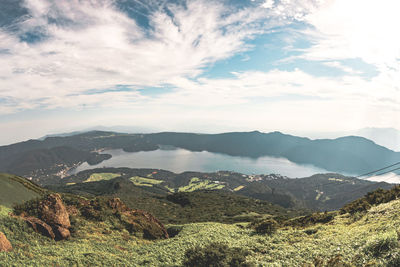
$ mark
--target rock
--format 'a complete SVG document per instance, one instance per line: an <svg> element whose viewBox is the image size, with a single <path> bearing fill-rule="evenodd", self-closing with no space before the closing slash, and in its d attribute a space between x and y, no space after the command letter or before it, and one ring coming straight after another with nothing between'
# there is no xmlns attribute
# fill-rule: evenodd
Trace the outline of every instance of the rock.
<svg viewBox="0 0 400 267"><path fill-rule="evenodd" d="M49 225L60 226L64 228L68 228L71 226L68 213L66 208L63 203L59 194L50 194L47 198L39 203L39 207L40 219L44 221Z"/></svg>
<svg viewBox="0 0 400 267"><path fill-rule="evenodd" d="M0 232L0 252L8 252L12 250L13 249L11 244L7 238L6 237L4 233Z"/></svg>
<svg viewBox="0 0 400 267"><path fill-rule="evenodd" d="M66 206L67 211L70 216L78 216L80 213L77 207L75 206L69 205L71 206Z"/></svg>
<svg viewBox="0 0 400 267"><path fill-rule="evenodd" d="M114 210L114 211L123 212L131 210L119 199L121 198L113 198L108 201L108 206Z"/></svg>
<svg viewBox="0 0 400 267"><path fill-rule="evenodd" d="M34 217L20 217L24 220L37 232L42 234L53 239L55 239L55 235L51 226L39 219Z"/></svg>
<svg viewBox="0 0 400 267"><path fill-rule="evenodd" d="M66 228L60 227L62 226L57 226L56 228L55 226L54 232L56 236L56 240L63 240L68 239L71 235L70 231Z"/></svg>
<svg viewBox="0 0 400 267"><path fill-rule="evenodd" d="M143 232L143 237L147 239L164 239L169 238L168 232L162 223L152 215L150 213L140 210L130 210L122 213L121 220L126 224L128 232Z"/></svg>

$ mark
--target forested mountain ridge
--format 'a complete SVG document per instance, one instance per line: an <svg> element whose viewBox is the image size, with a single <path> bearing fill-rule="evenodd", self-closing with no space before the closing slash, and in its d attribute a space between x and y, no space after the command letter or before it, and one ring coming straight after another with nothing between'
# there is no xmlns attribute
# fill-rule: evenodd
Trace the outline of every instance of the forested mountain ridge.
<svg viewBox="0 0 400 267"><path fill-rule="evenodd" d="M42 174L53 176L61 170L57 169L55 173L54 164L64 164L67 169L81 162L98 163L110 156L88 155L89 151L95 153L105 149L122 149L127 152L147 151L156 150L162 145L170 145L194 151L207 151L230 155L256 158L264 156L282 157L299 164L310 164L334 172L339 172L351 174L361 174L400 161L400 152L395 152L378 145L367 139L361 137L351 136L334 139L327 139L313 140L306 138L283 134L279 132L263 133L257 131L251 132L237 132L218 134L200 134L167 132L152 134L128 134L109 132L93 131L72 136L58 137L49 137L44 140L33 140L0 147L0 171L11 172L16 174L35 177L35 170L43 168ZM76 160L65 160L73 157L65 156L66 149L64 148L63 157L59 157L53 150L58 147L69 147L72 155L76 155L76 150L86 157L74 157ZM38 159L45 154L52 165L44 168Z"/></svg>

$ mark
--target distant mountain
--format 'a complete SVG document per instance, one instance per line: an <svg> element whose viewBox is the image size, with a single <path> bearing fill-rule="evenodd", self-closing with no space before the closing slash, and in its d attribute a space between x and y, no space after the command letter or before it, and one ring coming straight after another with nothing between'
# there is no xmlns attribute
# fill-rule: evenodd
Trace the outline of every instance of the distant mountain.
<svg viewBox="0 0 400 267"><path fill-rule="evenodd" d="M46 138L53 137L65 137L77 135L86 133L91 132L108 132L129 133L151 133L152 131L151 129L147 128L131 126L104 126L98 125L100 126L95 126L77 131L68 132L64 132L46 135L38 139L39 140L45 140Z"/></svg>
<svg viewBox="0 0 400 267"><path fill-rule="evenodd" d="M160 145L170 145L194 151L206 151L236 156L256 158L265 156L282 157L299 164L310 164L330 171L355 175L375 170L400 161L400 152L395 152L362 137L350 136L333 139L320 139L316 140L284 134L279 132L263 133L257 131L251 132L237 132L218 134L201 134L168 132L152 134L129 134L110 132L94 131L71 136L59 137L49 137L44 140L33 140L0 147L0 171L9 172L11 171L25 176L25 166L40 166L41 172L35 174L33 167L29 170L38 183L46 183L45 180L59 173L60 169L53 169L54 164L68 163L69 167L73 164L83 161L93 161L88 153L96 153L104 149L122 149L127 152L149 151L158 149ZM43 149L50 150L58 147L70 147L70 152L63 150L63 161L53 160L46 161L51 165L41 164L47 162L30 155L42 155ZM94 162L98 163L105 159L98 155ZM52 151L46 151L47 154L57 157ZM67 158L74 158L73 162L68 162ZM82 151L81 155L77 155L76 150Z"/></svg>
<svg viewBox="0 0 400 267"><path fill-rule="evenodd" d="M56 173L61 172L66 169L80 163L87 162L92 165L97 164L106 159L111 158L111 155L105 154L92 153L87 151L84 151L69 147L63 146L58 147L35 149L29 150L22 153L16 153L12 154L8 157L3 157L3 159L0 163L0 167L3 171L19 175L23 175L27 177L36 177L40 176L47 177L49 172Z"/></svg>
<svg viewBox="0 0 400 267"><path fill-rule="evenodd" d="M392 128L364 128L355 132L354 134L360 136L364 137L373 141L377 144L384 146L392 150L396 151L400 151L400 131L396 129Z"/></svg>
<svg viewBox="0 0 400 267"><path fill-rule="evenodd" d="M179 147L194 151L204 151L222 153L234 156L243 156L255 158L265 156L283 157L288 159L293 162L301 164L309 164L334 172L341 172L351 174L359 174L384 167L400 160L400 153L394 152L371 141L362 137L350 136L333 139L319 139L315 140L283 134L279 132L265 133L254 131L255 132L214 134L167 133L152 134L145 136L154 143Z"/></svg>

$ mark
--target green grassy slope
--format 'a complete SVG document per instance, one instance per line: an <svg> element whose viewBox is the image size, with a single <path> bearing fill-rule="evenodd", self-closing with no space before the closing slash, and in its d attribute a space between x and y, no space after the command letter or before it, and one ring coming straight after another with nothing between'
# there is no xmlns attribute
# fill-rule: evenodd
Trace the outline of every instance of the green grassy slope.
<svg viewBox="0 0 400 267"><path fill-rule="evenodd" d="M249 252L246 261L254 266L324 266L329 261L346 263L352 265L328 265L332 266L399 266L400 258L400 249L397 232L400 228L400 200L395 200L390 202L373 207L367 212L356 217L346 214L336 216L334 220L326 224L318 224L303 228L286 227L278 229L276 233L269 235L262 235L256 234L250 229L241 225L214 223L202 223L188 224L181 226L182 230L173 238L156 242L144 241L128 235L123 231L115 231L110 226L104 225L108 231L100 231L99 225L88 223L86 227L86 232L80 233L68 241L58 242L51 241L33 232L22 223L12 218L3 218L0 222L0 230L5 232L15 247L14 251L10 253L0 253L0 266L6 266L12 263L16 265L65 266L93 265L124 266L180 266L184 258L185 251L196 246L205 246L213 242L224 243L231 247L239 247ZM318 262L326 262L321 265L313 265Z"/></svg>
<svg viewBox="0 0 400 267"><path fill-rule="evenodd" d="M24 203L22 202L38 197L45 191L39 187L27 180L23 178L14 175L4 174L0 173L0 205L10 207L14 204Z"/></svg>

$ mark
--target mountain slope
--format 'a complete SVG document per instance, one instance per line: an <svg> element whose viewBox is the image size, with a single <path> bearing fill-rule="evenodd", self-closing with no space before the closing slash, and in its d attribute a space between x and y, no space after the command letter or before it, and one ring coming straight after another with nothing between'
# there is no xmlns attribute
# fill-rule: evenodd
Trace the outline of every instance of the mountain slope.
<svg viewBox="0 0 400 267"><path fill-rule="evenodd" d="M212 135L200 134L172 133L161 133L148 135L149 139L156 143L166 145L171 145L195 151L200 151L204 150L212 152L222 153L234 156L244 156L257 158L263 156L273 156L286 158L293 162L303 164L310 164L330 171L357 174L382 167L392 163L400 161L400 154L378 145L371 141L365 138L353 136L343 137L335 139L324 139L314 140L283 134L279 132L265 133L261 133L256 131L247 133L229 133Z"/></svg>
<svg viewBox="0 0 400 267"><path fill-rule="evenodd" d="M392 128L364 128L359 130L354 133L355 135L364 137L369 139L373 141L377 144L384 146L392 150L399 152L400 150L400 131L396 129Z"/></svg>
<svg viewBox="0 0 400 267"><path fill-rule="evenodd" d="M28 200L30 200L40 196L45 192L45 190L27 180L27 179L13 175L5 174L0 172L0 205L11 208L15 204L20 204Z"/></svg>
<svg viewBox="0 0 400 267"><path fill-rule="evenodd" d="M211 173L191 172L186 172L178 174L169 171L150 169L110 168L102 168L98 169L87 170L63 179L64 186L56 185L57 190L79 194L107 195L112 194L122 198L122 193L127 197L142 197L143 193L164 197L174 192L186 192L204 190L223 191L238 195L266 201L283 207L292 209L333 210L338 209L348 202L352 201L377 188L388 189L394 186L385 182L378 183L345 176L338 174L320 174L304 178L292 179L276 175L247 175L239 173L223 171ZM88 183L95 175L99 180L103 176L105 180L113 175L121 177L110 180ZM132 200L132 203L139 202L141 200ZM164 216L154 212L158 216Z"/></svg>
<svg viewBox="0 0 400 267"><path fill-rule="evenodd" d="M0 227L15 248L12 252L0 253L0 265L5 266L12 264L20 266L31 265L45 266L58 265L103 265L112 266L116 265L131 266L182 266L183 262L189 258L188 251L197 251L201 260L210 260L214 263L228 254L230 250L222 249L221 243L236 252L235 257L241 257L249 265L262 266L400 266L400 247L398 239L398 230L400 226L400 199L395 199L387 203L374 205L366 210L354 214L333 212L327 214L321 213L313 216L330 216L329 222L314 221L301 225L294 222L304 222L304 218L312 218L312 216L296 218L286 221L277 220L276 230L268 234L257 232L249 224L224 224L212 222L168 226L169 232L174 233L173 238L157 241L144 241L106 222L72 220L73 226L86 231L76 231L70 239L62 242L55 242L34 232L23 222L1 213ZM206 247L219 252L219 257L212 260L202 253Z"/></svg>

